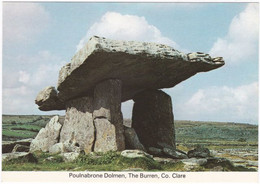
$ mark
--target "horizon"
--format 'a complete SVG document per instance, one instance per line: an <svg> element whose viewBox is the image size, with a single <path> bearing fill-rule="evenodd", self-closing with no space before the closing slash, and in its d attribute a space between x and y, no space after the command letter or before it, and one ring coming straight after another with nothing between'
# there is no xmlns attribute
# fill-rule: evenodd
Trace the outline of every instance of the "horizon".
<svg viewBox="0 0 260 184"><path fill-rule="evenodd" d="M73 2L69 3L41 2L3 2L3 47L2 52L3 56L2 65L2 115L6 114L25 115L33 114L38 115L65 114L65 110L44 112L39 110L33 102L39 92L47 86L56 86L59 71L87 41L93 35L119 40L128 40L146 42L153 42L168 45L182 52L201 52L208 53L214 57L224 57L225 65L218 69L209 72L199 73L172 88L161 89L172 97L174 119L190 119L190 121L236 122L246 124L258 125L259 76L258 72L259 66L259 8L258 3L170 3L115 3ZM133 100L122 103L123 118L131 118L132 114Z"/></svg>

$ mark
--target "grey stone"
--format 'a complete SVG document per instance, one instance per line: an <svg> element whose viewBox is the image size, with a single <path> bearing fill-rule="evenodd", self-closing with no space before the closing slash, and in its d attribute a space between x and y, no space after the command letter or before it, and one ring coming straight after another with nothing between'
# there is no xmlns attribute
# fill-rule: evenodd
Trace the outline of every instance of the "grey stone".
<svg viewBox="0 0 260 184"><path fill-rule="evenodd" d="M166 155L172 157L170 158L179 159L184 159L188 158L187 155L184 154L172 149L167 148L163 148L163 151Z"/></svg>
<svg viewBox="0 0 260 184"><path fill-rule="evenodd" d="M12 152L29 152L30 148L31 147L23 145L17 144L16 144L13 149Z"/></svg>
<svg viewBox="0 0 260 184"><path fill-rule="evenodd" d="M96 130L96 138L94 147L94 151L96 152L100 152L115 151L122 150L122 147L118 147L117 142L117 137L116 128L114 124L110 124L112 123L106 119L95 119L94 122Z"/></svg>
<svg viewBox="0 0 260 184"><path fill-rule="evenodd" d="M62 126L59 122L59 116L55 116L46 124L45 128L42 128L39 132L35 138L31 143L30 148L30 152L33 152L38 150L40 151L47 152L52 145L56 144L59 140L60 135L60 131Z"/></svg>
<svg viewBox="0 0 260 184"><path fill-rule="evenodd" d="M163 155L163 153L162 149L157 148L153 147L149 147L148 152L153 155L159 155L157 156Z"/></svg>
<svg viewBox="0 0 260 184"><path fill-rule="evenodd" d="M210 152L208 148L204 148L201 147L197 148L196 148L192 150L188 151L188 152L187 154L189 158L195 157L196 158L205 158L210 157Z"/></svg>
<svg viewBox="0 0 260 184"><path fill-rule="evenodd" d="M31 143L33 139L31 138L27 139L25 139L14 141L2 141L2 153L8 153L12 152L13 148L14 150L15 145L20 144L18 145L30 146Z"/></svg>
<svg viewBox="0 0 260 184"><path fill-rule="evenodd" d="M175 149L175 135L173 115L172 108L172 104L170 96L160 90L147 90L141 93L140 93L134 97L134 101L135 101L133 109L132 122L132 126L135 130L138 136L140 141L144 146L145 148L154 147L159 147L158 142L161 143L167 144L169 148Z"/></svg>
<svg viewBox="0 0 260 184"><path fill-rule="evenodd" d="M71 60L71 62L67 64L60 70L57 88L59 92L58 97L59 101L65 102L67 100L82 96L93 90L96 84L107 79L120 79L123 83L121 100L124 101L131 99L138 93L146 89L157 89L173 87L179 83L200 72L206 72L220 67L224 65L222 57L212 58L206 54L201 53L189 54L185 54L174 49L172 47L160 44L152 43L129 41L119 41L102 38L96 36L91 38L81 50L79 50Z"/></svg>
<svg viewBox="0 0 260 184"><path fill-rule="evenodd" d="M111 79L102 82L96 85L94 92L94 110L93 114L96 136L94 150L96 152L119 151L125 150L125 144L123 124L123 119L121 111L121 80Z"/></svg>
<svg viewBox="0 0 260 184"><path fill-rule="evenodd" d="M142 158L146 157L149 158L153 158L153 156L141 150L125 150L121 152L121 156L129 158L139 158L143 157Z"/></svg>
<svg viewBox="0 0 260 184"><path fill-rule="evenodd" d="M72 162L78 158L80 154L81 153L73 152L70 152L66 153L62 153L60 154L63 158L65 162Z"/></svg>
<svg viewBox="0 0 260 184"><path fill-rule="evenodd" d="M124 128L125 141L126 149L138 149L143 151L147 151L146 150L139 140L139 139L134 129L133 128L125 127Z"/></svg>
<svg viewBox="0 0 260 184"><path fill-rule="evenodd" d="M57 143L53 145L49 148L49 153L54 154L61 153L65 152L65 147L63 143Z"/></svg>
<svg viewBox="0 0 260 184"><path fill-rule="evenodd" d="M161 163L176 163L180 161L175 159L169 158L156 157L153 158L156 162Z"/></svg>
<svg viewBox="0 0 260 184"><path fill-rule="evenodd" d="M93 113L93 98L91 97L82 97L77 99L71 100L66 103L67 107L64 124L61 130L60 137L60 141L61 143L65 143L67 142L73 145L81 147L80 148L80 149L85 151L85 153L88 153L92 151L95 137L94 136L95 129L94 128L92 113Z"/></svg>
<svg viewBox="0 0 260 184"><path fill-rule="evenodd" d="M6 153L2 154L2 159L3 163L5 161L9 161L15 159L23 159L28 161L29 162L37 162L37 160L32 153L26 152L14 152L12 153Z"/></svg>
<svg viewBox="0 0 260 184"><path fill-rule="evenodd" d="M65 104L61 101L58 98L57 94L57 90L52 86L48 86L38 93L37 98L36 96L35 102L39 107L39 109L43 111L56 110L61 110L65 109Z"/></svg>
<svg viewBox="0 0 260 184"><path fill-rule="evenodd" d="M206 164L207 163L207 159L203 158L198 159L194 158L191 158L187 159L182 159L181 161L186 165L195 165L202 166Z"/></svg>

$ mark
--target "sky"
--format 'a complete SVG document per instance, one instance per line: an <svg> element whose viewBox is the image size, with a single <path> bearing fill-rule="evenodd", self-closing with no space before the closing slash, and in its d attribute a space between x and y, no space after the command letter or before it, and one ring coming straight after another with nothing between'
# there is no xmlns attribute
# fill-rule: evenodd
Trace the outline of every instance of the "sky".
<svg viewBox="0 0 260 184"><path fill-rule="evenodd" d="M3 2L3 9L2 94L2 114L65 114L65 111L52 111L46 112L40 111L34 101L39 91L48 86L56 86L58 78L58 73L61 67L70 61L74 54L87 42L90 37L95 35L112 39L153 42L169 45L178 50L186 53L193 52L203 52L215 57L219 56L223 57L226 63L223 67L212 71L198 74L172 88L162 90L172 97L174 119L180 120L232 122L258 124L258 99L259 89L258 85L259 37L259 8L258 3L65 3L57 2L41 3ZM131 118L133 101L129 100L121 105L124 118Z"/></svg>

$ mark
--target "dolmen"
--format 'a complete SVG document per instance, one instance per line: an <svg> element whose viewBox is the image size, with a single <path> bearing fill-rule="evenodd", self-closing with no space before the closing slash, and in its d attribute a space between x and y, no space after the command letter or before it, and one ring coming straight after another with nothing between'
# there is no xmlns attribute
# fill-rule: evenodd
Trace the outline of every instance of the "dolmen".
<svg viewBox="0 0 260 184"><path fill-rule="evenodd" d="M68 64L62 67L59 73L57 88L50 86L40 91L35 101L41 111L62 110L66 110L65 121L60 124L57 116L50 123L56 126L52 128L57 133L48 133L48 136L44 135L38 135L42 132L50 132L46 128L39 133L31 145L31 150L40 150L47 151L58 150L63 151L72 147L76 147L80 151L87 153L94 152L121 151L127 149L139 149L157 155L164 153L174 155L173 150L176 150L175 139L174 119L172 107L171 97L160 89L165 88L170 88L191 77L200 72L205 72L216 69L224 65L224 61L222 57L213 58L208 54L198 52L185 54L165 45L154 43L112 40L101 37L93 36L85 45L82 49L78 51ZM123 124L123 118L121 110L121 103L131 99L134 100L132 119L132 127L125 127ZM44 144L44 140L48 142Z"/></svg>

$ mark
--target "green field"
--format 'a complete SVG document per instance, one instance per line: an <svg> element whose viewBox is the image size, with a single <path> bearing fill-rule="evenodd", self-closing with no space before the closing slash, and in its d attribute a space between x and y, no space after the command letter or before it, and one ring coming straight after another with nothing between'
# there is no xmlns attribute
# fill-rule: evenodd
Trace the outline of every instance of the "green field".
<svg viewBox="0 0 260 184"><path fill-rule="evenodd" d="M29 138L34 138L37 134L41 128L45 127L45 126L49 121L52 116L48 116L30 115L3 115L2 118L2 140L5 141L9 141L22 139Z"/></svg>

